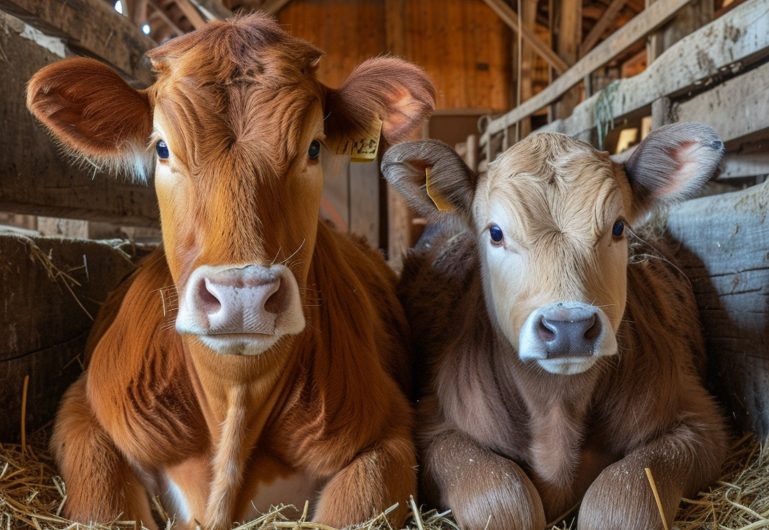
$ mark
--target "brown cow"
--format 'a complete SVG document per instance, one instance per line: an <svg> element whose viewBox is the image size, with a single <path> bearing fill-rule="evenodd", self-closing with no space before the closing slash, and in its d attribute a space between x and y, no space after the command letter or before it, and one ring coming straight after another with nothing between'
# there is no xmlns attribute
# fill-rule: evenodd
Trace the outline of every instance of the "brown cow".
<svg viewBox="0 0 769 530"><path fill-rule="evenodd" d="M431 376L418 411L418 440L428 501L451 508L463 528L539 529L583 499L577 522L580 529L650 529L663 527L644 469L651 468L669 524L683 494L691 495L715 479L725 455L725 423L697 373L705 352L691 287L674 265L639 240L630 229L654 205L685 196L711 175L722 153L722 142L709 126L682 123L653 131L624 166L586 144L558 134L536 134L515 145L489 166L488 175L476 177L449 147L432 141L393 146L382 162L386 176L424 216L452 221L408 257L402 279L401 298ZM431 167L430 193L448 202L456 213L438 215L424 188L425 167Z"/></svg>
<svg viewBox="0 0 769 530"><path fill-rule="evenodd" d="M133 90L118 75L97 61L75 57L41 69L28 84L28 107L70 151L93 162L142 172L145 165L154 164L164 243L106 305L95 323L87 372L67 392L56 421L52 447L68 488L64 514L79 521L134 519L153 525L147 494L164 496L176 518L191 527L197 521L209 528L223 528L277 502L314 500L313 520L347 526L401 501L394 522L405 519L405 498L416 489L410 406L393 373L406 385L408 363L405 319L395 294L395 278L378 254L318 223L323 177L319 159L322 141L359 135L380 117L384 139L393 143L414 130L433 108L434 90L422 70L392 57L369 60L358 67L339 90L328 89L315 78L319 50L285 33L269 18L250 16L207 26L150 52L158 80L146 90ZM166 316L160 294L169 300L178 294L178 313Z"/></svg>

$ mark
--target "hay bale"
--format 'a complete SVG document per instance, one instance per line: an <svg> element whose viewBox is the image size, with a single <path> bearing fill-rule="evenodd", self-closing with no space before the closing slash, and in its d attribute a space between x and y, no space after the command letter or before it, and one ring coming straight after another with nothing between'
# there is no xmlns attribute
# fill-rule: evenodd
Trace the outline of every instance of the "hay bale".
<svg viewBox="0 0 769 530"><path fill-rule="evenodd" d="M129 255L121 248L126 242L98 242L24 236L16 234L1 234L0 239L0 354L0 418L0 441L17 441L20 431L20 406L25 376L29 376L26 422L28 431L34 430L52 419L63 391L73 382L82 370L82 354L93 316L110 291L135 268Z"/></svg>

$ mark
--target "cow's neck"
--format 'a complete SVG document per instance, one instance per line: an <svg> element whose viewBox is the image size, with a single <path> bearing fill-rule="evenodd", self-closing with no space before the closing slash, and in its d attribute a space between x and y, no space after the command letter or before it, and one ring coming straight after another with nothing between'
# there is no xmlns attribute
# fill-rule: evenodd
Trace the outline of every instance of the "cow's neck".
<svg viewBox="0 0 769 530"><path fill-rule="evenodd" d="M566 376L550 374L533 366L526 366L519 359L516 351L510 357L514 360L509 373L528 410L531 441L529 458L534 481L542 495L548 517L555 517L572 507L578 496L575 492L584 488L595 476L592 461L597 458L586 442L594 395L601 371L597 366L583 374Z"/></svg>
<svg viewBox="0 0 769 530"><path fill-rule="evenodd" d="M283 348L271 350L256 356L220 355L191 339L185 343L191 378L213 440L218 439L228 417L234 413L233 409L245 407L243 421L248 426L250 434L257 435L261 432L283 396L282 389L295 361L291 346L294 341L287 341Z"/></svg>

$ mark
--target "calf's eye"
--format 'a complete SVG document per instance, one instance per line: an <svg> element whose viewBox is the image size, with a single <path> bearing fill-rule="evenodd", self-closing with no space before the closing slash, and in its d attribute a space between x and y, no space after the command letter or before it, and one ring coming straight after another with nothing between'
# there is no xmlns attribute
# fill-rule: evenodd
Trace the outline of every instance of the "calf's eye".
<svg viewBox="0 0 769 530"><path fill-rule="evenodd" d="M622 237L624 233L625 228L625 224L622 219L618 219L614 224L612 230L612 234L613 238L618 239Z"/></svg>
<svg viewBox="0 0 769 530"><path fill-rule="evenodd" d="M320 142L317 140L313 140L310 145L308 152L308 158L311 160L317 160L320 154L321 148Z"/></svg>
<svg viewBox="0 0 769 530"><path fill-rule="evenodd" d="M502 230L497 224L493 224L489 226L489 233L491 238L492 244L497 245L497 246L501 244L504 238L504 235Z"/></svg>
<svg viewBox="0 0 769 530"><path fill-rule="evenodd" d="M156 150L158 157L162 160L166 160L170 157L170 152L168 147L165 141L159 140L156 144Z"/></svg>

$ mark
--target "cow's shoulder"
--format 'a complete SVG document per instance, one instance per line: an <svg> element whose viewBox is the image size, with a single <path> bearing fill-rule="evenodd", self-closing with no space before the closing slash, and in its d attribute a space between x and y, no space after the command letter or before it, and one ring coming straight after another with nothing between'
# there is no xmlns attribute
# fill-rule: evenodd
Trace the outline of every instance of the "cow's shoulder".
<svg viewBox="0 0 769 530"><path fill-rule="evenodd" d="M184 456L201 451L208 443L205 426L186 365L182 341L174 328L176 303L174 285L161 247L146 258L132 276L112 294L97 317L95 325L97 331L90 340L90 356L87 375L87 396L97 419L125 453L137 462L173 462Z"/></svg>

